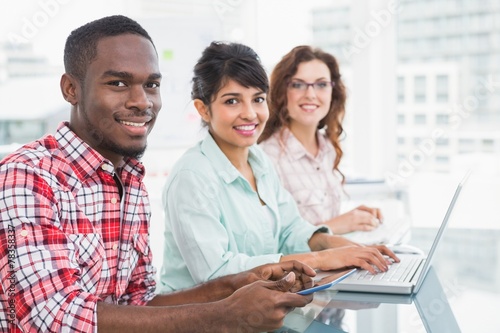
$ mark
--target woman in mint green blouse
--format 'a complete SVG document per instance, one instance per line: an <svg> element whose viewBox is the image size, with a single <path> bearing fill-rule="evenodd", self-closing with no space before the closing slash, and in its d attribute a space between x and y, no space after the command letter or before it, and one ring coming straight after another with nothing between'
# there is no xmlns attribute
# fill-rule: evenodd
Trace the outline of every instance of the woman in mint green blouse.
<svg viewBox="0 0 500 333"><path fill-rule="evenodd" d="M384 254L398 260L390 250L383 246L365 247L329 233L329 229L324 226L314 226L301 218L294 199L282 186L271 162L256 143L269 115L266 98L269 85L267 76L256 53L249 47L235 43L228 44L215 42L206 48L194 69L192 96L195 106L208 130L206 138L190 149L181 157L171 171L164 189L163 202L165 214L165 226L164 257L159 286L161 292L183 289L217 277L243 271L265 263L273 263L288 260L299 260L317 269L332 269L355 266L374 271L373 265L384 272L389 262L384 258Z"/></svg>

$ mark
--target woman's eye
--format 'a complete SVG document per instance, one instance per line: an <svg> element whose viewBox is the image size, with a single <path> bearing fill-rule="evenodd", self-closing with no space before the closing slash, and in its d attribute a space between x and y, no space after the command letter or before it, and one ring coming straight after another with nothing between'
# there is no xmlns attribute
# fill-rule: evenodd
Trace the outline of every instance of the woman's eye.
<svg viewBox="0 0 500 333"><path fill-rule="evenodd" d="M304 85L303 83L299 82L292 82L290 86L294 89L303 89Z"/></svg>
<svg viewBox="0 0 500 333"><path fill-rule="evenodd" d="M227 100L226 99L225 104L237 104L238 101L236 99L232 98Z"/></svg>
<svg viewBox="0 0 500 333"><path fill-rule="evenodd" d="M255 100L256 103L263 103L265 102L265 98L263 97L257 97Z"/></svg>

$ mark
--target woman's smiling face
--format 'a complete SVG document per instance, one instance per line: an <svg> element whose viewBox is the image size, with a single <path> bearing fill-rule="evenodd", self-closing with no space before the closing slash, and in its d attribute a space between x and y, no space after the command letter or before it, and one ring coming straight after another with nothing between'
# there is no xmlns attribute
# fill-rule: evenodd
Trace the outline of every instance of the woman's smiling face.
<svg viewBox="0 0 500 333"><path fill-rule="evenodd" d="M332 95L331 76L330 71L326 64L320 60L315 59L310 61L299 63L296 74L291 78L291 82L312 83L325 83L324 88L318 89L309 84L305 90L293 89L293 83L289 85L287 92L287 107L290 119L290 127L311 127L316 128L321 120L328 114L332 99Z"/></svg>
<svg viewBox="0 0 500 333"><path fill-rule="evenodd" d="M216 95L215 99L211 102L209 107L204 113L200 112L205 122L208 123L209 130L218 145L224 153L228 154L229 150L242 149L246 149L256 143L258 138L262 132L269 116L269 112L266 100L266 93L254 87L245 87L233 80L228 80Z"/></svg>

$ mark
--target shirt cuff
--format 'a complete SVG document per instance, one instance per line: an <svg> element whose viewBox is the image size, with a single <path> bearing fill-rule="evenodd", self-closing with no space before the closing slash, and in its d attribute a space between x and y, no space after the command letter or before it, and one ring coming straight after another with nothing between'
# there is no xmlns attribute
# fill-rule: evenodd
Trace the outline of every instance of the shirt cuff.
<svg viewBox="0 0 500 333"><path fill-rule="evenodd" d="M312 235L316 234L317 233L326 233L330 235L333 235L333 233L329 227L325 225L319 225L319 228L314 231Z"/></svg>

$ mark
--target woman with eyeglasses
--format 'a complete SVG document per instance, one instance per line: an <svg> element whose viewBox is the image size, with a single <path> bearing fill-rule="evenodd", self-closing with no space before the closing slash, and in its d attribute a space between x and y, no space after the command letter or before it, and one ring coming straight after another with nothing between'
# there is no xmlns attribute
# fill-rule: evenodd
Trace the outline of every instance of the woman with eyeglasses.
<svg viewBox="0 0 500 333"><path fill-rule="evenodd" d="M302 217L315 225L326 225L336 234L343 234L359 230L368 231L377 227L382 220L382 214L378 208L372 208L362 205L344 214L340 214L342 187L345 178L338 168L343 154L339 139L343 133L342 122L345 111L346 90L341 78L338 64L334 56L319 49L314 49L309 46L297 46L284 56L274 69L271 75L268 102L270 113L269 119L263 132L259 139L260 146L273 161L284 186L293 196L297 203Z"/></svg>
<svg viewBox="0 0 500 333"><path fill-rule="evenodd" d="M163 201L166 222L164 243L165 253L160 278L159 289L163 292L181 289L218 277L243 271L262 264L293 260L298 260L316 269L332 269L355 266L375 272L375 266L381 271L386 271L389 263L382 255L387 255L398 261L397 256L384 246L366 247L349 241L343 237L330 235L327 227L313 226L301 217L294 200L282 186L270 160L256 143L264 127L269 115L266 99L269 85L267 76L256 53L250 48L242 44L214 42L206 48L194 68L192 95L194 105L208 130L206 137L182 156L177 162L170 173L164 190Z"/></svg>

